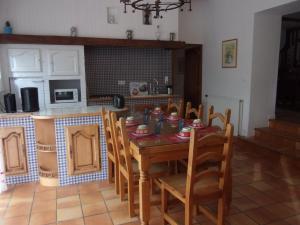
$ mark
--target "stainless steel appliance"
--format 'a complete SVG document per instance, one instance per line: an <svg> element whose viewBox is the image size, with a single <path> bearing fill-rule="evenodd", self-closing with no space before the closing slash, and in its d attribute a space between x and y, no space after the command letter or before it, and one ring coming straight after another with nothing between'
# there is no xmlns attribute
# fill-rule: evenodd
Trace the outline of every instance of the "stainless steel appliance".
<svg viewBox="0 0 300 225"><path fill-rule="evenodd" d="M55 103L74 103L78 102L78 90L76 89L55 89L54 92L54 97Z"/></svg>

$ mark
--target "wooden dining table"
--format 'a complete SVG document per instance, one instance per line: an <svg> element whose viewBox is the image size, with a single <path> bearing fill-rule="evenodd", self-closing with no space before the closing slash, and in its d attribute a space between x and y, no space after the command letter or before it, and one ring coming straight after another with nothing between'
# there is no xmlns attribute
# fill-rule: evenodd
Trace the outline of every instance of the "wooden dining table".
<svg viewBox="0 0 300 225"><path fill-rule="evenodd" d="M139 207L141 224L149 224L150 216L150 194L151 196L150 183L149 170L152 164L160 162L166 162L174 160L188 159L189 139L183 139L177 136L179 129L179 121L170 121L165 117L161 124L160 134L157 131L155 135L155 127L158 121L158 116L154 115L150 115L148 125L150 135L142 137L138 137L134 134L137 126L127 127L127 129L130 141L130 150L133 157L137 160L140 174L139 181ZM220 131L218 127L205 127L199 130L199 135L203 136L207 134ZM134 116L141 124L144 120L140 114ZM190 120L184 120L184 126L190 126L193 122Z"/></svg>

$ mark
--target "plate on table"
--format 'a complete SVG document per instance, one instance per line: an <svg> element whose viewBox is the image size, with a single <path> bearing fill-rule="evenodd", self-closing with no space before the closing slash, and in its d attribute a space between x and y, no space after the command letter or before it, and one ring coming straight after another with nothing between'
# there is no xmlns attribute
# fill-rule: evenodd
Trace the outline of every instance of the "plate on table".
<svg viewBox="0 0 300 225"><path fill-rule="evenodd" d="M134 132L131 133L131 134L136 137L144 137L152 135L152 133L141 134Z"/></svg>
<svg viewBox="0 0 300 225"><path fill-rule="evenodd" d="M184 140L189 140L190 138L190 136L184 136L180 134L182 133L177 133L176 136L177 137Z"/></svg>
<svg viewBox="0 0 300 225"><path fill-rule="evenodd" d="M139 125L140 124L136 121L132 121L134 122L127 122L125 123L126 127L130 127Z"/></svg>
<svg viewBox="0 0 300 225"><path fill-rule="evenodd" d="M180 120L180 117L174 117L168 116L167 119L168 120L172 121L176 121Z"/></svg>
<svg viewBox="0 0 300 225"><path fill-rule="evenodd" d="M205 127L206 126L202 124L199 126L193 124L192 123L189 127L197 129L204 129Z"/></svg>
<svg viewBox="0 0 300 225"><path fill-rule="evenodd" d="M157 115L164 114L164 112L162 111L154 111L156 110L152 111L152 114Z"/></svg>

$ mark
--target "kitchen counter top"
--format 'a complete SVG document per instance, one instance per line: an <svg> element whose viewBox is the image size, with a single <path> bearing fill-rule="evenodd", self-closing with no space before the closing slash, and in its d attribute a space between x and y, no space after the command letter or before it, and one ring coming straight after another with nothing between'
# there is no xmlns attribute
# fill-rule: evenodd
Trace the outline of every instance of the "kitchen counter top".
<svg viewBox="0 0 300 225"><path fill-rule="evenodd" d="M182 96L176 95L162 94L158 94L156 95L152 95L136 96L124 96L125 100L144 99L158 99L163 98L177 98ZM112 97L91 97L87 100L91 102L96 101L111 101L112 99Z"/></svg>
<svg viewBox="0 0 300 225"><path fill-rule="evenodd" d="M0 114L0 118L7 118L22 117L31 116L36 119L43 119L60 118L71 117L88 116L99 115L103 106L105 109L117 112L124 112L128 111L128 108L124 107L126 108L119 109L110 105L98 105L96 106L75 107L69 108L55 108L51 109L43 110L36 112L28 113L24 112L10 113L2 113Z"/></svg>

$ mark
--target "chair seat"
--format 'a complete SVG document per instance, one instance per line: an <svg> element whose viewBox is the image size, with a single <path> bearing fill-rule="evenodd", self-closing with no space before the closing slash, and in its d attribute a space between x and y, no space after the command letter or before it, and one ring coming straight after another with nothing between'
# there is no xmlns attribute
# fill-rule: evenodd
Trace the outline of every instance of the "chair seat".
<svg viewBox="0 0 300 225"><path fill-rule="evenodd" d="M153 177L156 177L156 175L164 174L169 172L169 167L167 163L155 163L153 164L152 164L149 171L149 175ZM132 166L134 175L135 174L139 174L138 162L136 160L132 160Z"/></svg>
<svg viewBox="0 0 300 225"><path fill-rule="evenodd" d="M194 196L193 200L197 202L200 202L208 200L218 199L222 194L222 192L220 188L219 187L218 180L219 179L210 177L208 178L204 178L195 184L194 189ZM167 177L159 178L159 180L164 186L167 190L174 193L174 192L183 200L185 197L186 193L186 189L187 175L185 174L177 174L179 175L175 175Z"/></svg>

